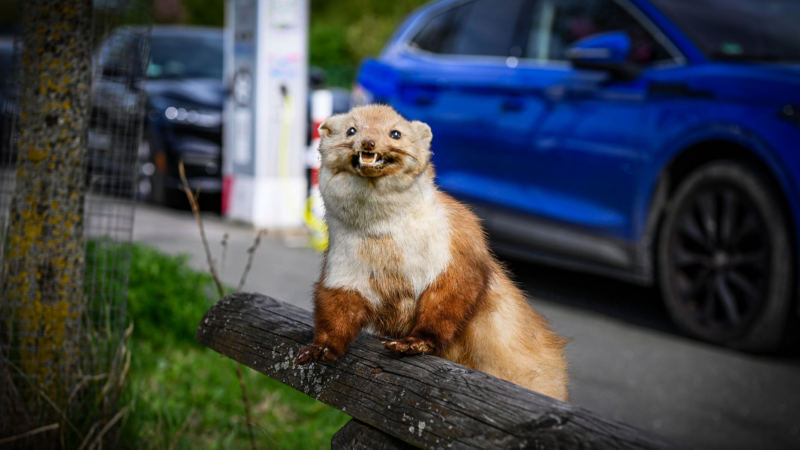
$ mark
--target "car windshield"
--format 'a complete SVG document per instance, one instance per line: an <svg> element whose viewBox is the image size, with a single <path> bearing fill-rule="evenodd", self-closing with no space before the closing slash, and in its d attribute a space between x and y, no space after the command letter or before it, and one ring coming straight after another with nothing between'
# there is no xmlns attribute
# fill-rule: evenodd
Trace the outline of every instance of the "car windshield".
<svg viewBox="0 0 800 450"><path fill-rule="evenodd" d="M800 62L800 2L795 0L651 0L675 21L700 47L709 58L728 60L783 62Z"/></svg>
<svg viewBox="0 0 800 450"><path fill-rule="evenodd" d="M223 39L221 34L217 34L182 36L153 36L151 43L151 58L148 73L149 79L182 78L205 78L222 79L223 71Z"/></svg>

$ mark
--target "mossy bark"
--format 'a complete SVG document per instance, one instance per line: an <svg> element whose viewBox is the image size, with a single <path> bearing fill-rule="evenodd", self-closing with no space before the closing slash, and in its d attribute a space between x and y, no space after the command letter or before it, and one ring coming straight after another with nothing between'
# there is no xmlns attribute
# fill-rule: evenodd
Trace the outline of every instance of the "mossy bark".
<svg viewBox="0 0 800 450"><path fill-rule="evenodd" d="M21 105L15 191L12 199L3 277L3 305L14 345L18 350L19 365L27 378L59 406L64 407L71 388L78 375L80 354L79 331L83 304L84 246L83 222L87 152L86 145L91 106L92 54L92 0L27 0L22 3L23 33L19 92Z"/></svg>

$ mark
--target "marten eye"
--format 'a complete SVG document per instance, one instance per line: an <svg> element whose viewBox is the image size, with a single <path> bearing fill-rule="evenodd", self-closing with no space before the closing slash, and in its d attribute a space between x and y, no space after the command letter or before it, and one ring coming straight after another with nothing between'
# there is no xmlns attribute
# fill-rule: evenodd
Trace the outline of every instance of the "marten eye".
<svg viewBox="0 0 800 450"><path fill-rule="evenodd" d="M356 134L357 130L353 127L352 127L347 131L346 135L348 136L352 136Z"/></svg>
<svg viewBox="0 0 800 450"><path fill-rule="evenodd" d="M397 140L401 138L401 134L400 132L396 130L392 130L390 133L390 137Z"/></svg>

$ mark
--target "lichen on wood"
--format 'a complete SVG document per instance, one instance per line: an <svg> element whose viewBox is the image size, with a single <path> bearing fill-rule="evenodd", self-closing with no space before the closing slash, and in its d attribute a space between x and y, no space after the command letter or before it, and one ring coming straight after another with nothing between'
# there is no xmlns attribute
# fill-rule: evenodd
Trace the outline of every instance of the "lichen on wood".
<svg viewBox="0 0 800 450"><path fill-rule="evenodd" d="M19 350L18 359L26 378L31 381L55 403L63 405L78 374L80 320L83 306L84 238L83 222L86 172L87 134L91 108L92 53L92 0L26 0L22 5L23 26L19 92L21 104L15 189L11 203L7 250L3 267L2 304L15 347Z"/></svg>

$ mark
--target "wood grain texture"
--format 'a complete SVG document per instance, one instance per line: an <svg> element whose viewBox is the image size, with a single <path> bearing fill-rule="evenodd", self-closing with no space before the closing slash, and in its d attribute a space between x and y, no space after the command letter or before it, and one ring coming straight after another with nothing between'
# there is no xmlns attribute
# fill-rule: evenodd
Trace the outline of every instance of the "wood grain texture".
<svg viewBox="0 0 800 450"><path fill-rule="evenodd" d="M331 450L413 450L418 448L399 439L385 433L356 419L352 419L332 436Z"/></svg>
<svg viewBox="0 0 800 450"><path fill-rule="evenodd" d="M298 350L313 341L312 313L261 295L242 293L225 297L208 311L201 322L196 337L199 343L342 411L358 420L418 447L430 449L675 449L679 447L628 426L605 419L589 411L534 392L514 384L431 355L397 356L385 349L380 340L362 333L344 356L330 363L295 366L293 362Z"/></svg>

